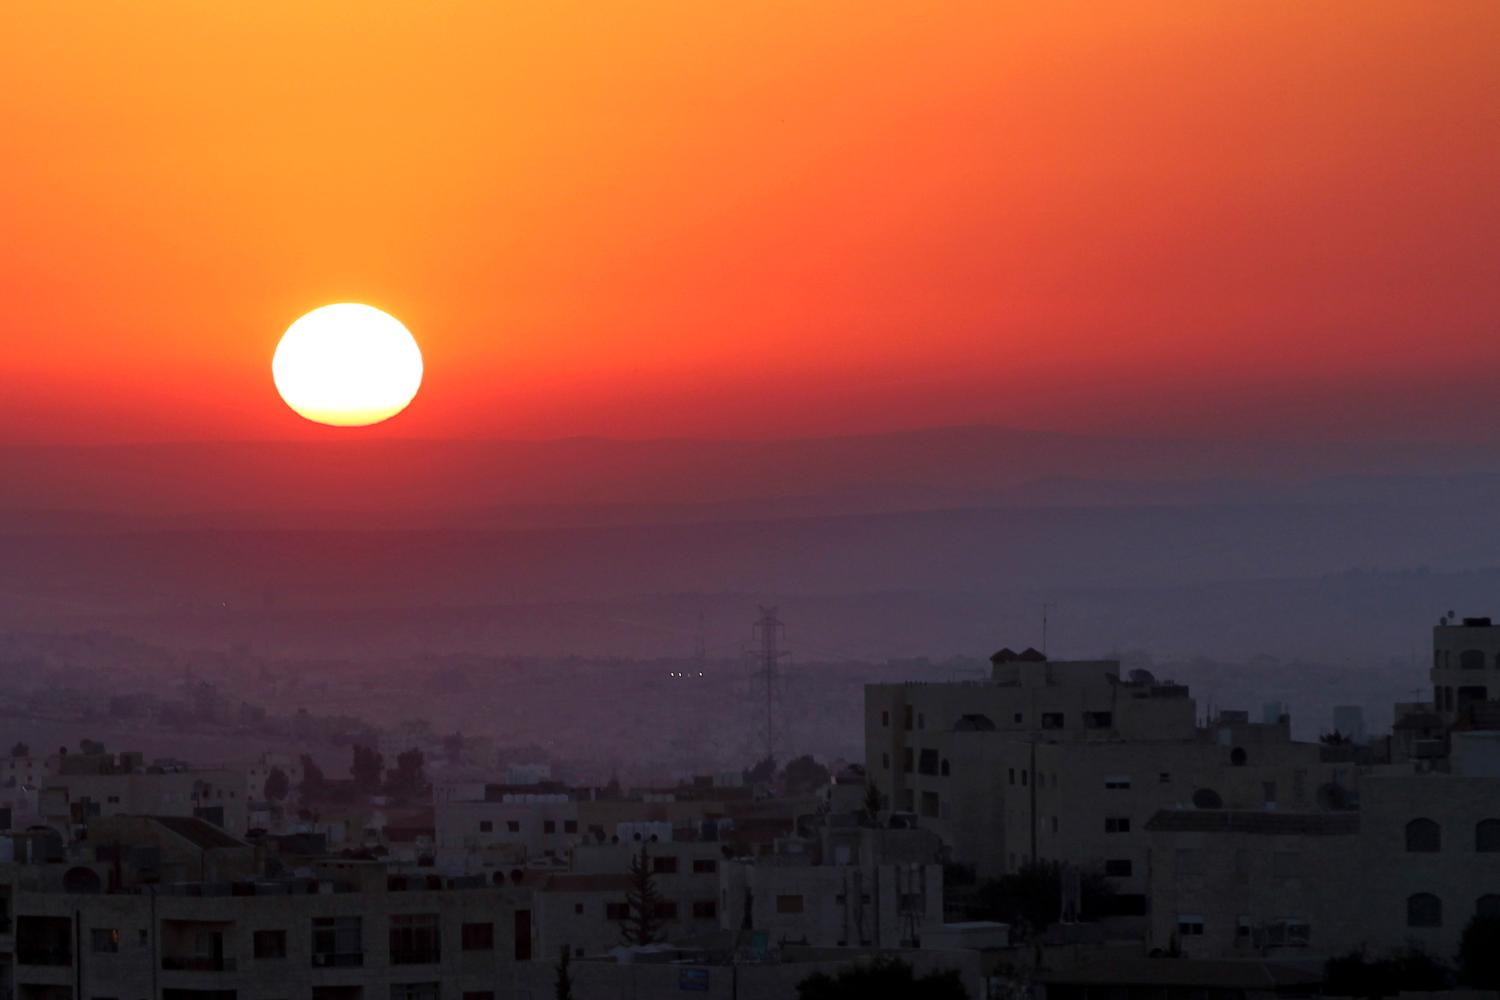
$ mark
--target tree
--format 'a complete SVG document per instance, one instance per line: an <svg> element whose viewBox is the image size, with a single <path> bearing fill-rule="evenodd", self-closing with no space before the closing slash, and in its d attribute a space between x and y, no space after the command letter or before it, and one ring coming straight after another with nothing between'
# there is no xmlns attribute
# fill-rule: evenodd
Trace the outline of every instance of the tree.
<svg viewBox="0 0 1500 1000"><path fill-rule="evenodd" d="M881 795L877 786L871 781L866 787L863 805L864 820L868 825L873 826L877 825L882 804Z"/></svg>
<svg viewBox="0 0 1500 1000"><path fill-rule="evenodd" d="M1335 746L1350 745L1353 741L1351 737L1343 734L1335 728L1332 732L1321 734L1319 738L1321 744L1329 746Z"/></svg>
<svg viewBox="0 0 1500 1000"><path fill-rule="evenodd" d="M1013 873L983 882L975 889L975 910L978 918L1001 921L1011 925L1019 940L1033 936L1061 919L1064 870L1062 863L1055 862L1030 862ZM1080 874L1079 899L1082 918L1096 917L1114 890L1099 872L1085 871Z"/></svg>
<svg viewBox="0 0 1500 1000"><path fill-rule="evenodd" d="M1450 989L1450 973L1443 965L1426 953L1414 948L1409 948L1380 959L1369 959L1363 951L1356 951L1329 959L1325 964L1324 994L1329 996L1382 997L1393 996L1403 992L1424 992Z"/></svg>
<svg viewBox="0 0 1500 1000"><path fill-rule="evenodd" d="M792 759L786 766L784 772L785 791L787 795L792 796L812 794L827 785L830 779L829 769L818 762L809 754Z"/></svg>
<svg viewBox="0 0 1500 1000"><path fill-rule="evenodd" d="M571 959L568 945L563 945L560 949L560 956L556 968L555 990L554 992L555 1000L573 1000L572 984L570 968Z"/></svg>
<svg viewBox="0 0 1500 1000"><path fill-rule="evenodd" d="M856 964L841 970L835 975L820 972L809 975L797 984L797 1000L968 1000L968 993L957 971L949 970L917 976L909 963L891 956L881 956L870 962Z"/></svg>
<svg viewBox="0 0 1500 1000"><path fill-rule="evenodd" d="M759 761L744 773L745 783L750 786L769 784L774 780L777 770L776 762L771 756Z"/></svg>
<svg viewBox="0 0 1500 1000"><path fill-rule="evenodd" d="M321 769L314 759L309 754L302 754L300 760L301 768L303 776L298 788L298 796L300 801L305 804L309 802L321 800L326 795L326 779Z"/></svg>
<svg viewBox="0 0 1500 1000"><path fill-rule="evenodd" d="M465 745L465 740L461 732L457 731L444 737L442 742L442 746L445 759L451 764L457 764L461 762Z"/></svg>
<svg viewBox="0 0 1500 1000"><path fill-rule="evenodd" d="M290 782L286 773L278 767L273 766L267 775L264 785L264 794L267 801L278 802L284 801L290 790Z"/></svg>
<svg viewBox="0 0 1500 1000"><path fill-rule="evenodd" d="M405 799L415 799L425 797L430 788L425 773L425 759L420 749L412 748L397 755L397 767L387 773L386 786L387 793L395 797Z"/></svg>
<svg viewBox="0 0 1500 1000"><path fill-rule="evenodd" d="M627 914L621 926L623 944L633 946L642 946L654 943L659 939L661 929L660 906L662 899L656 887L647 846L643 842L639 854L631 860L630 875L630 886L627 891Z"/></svg>
<svg viewBox="0 0 1500 1000"><path fill-rule="evenodd" d="M1477 915L1469 921L1462 935L1459 953L1460 977L1465 984L1476 989L1490 991L1500 989L1500 915Z"/></svg>
<svg viewBox="0 0 1500 1000"><path fill-rule="evenodd" d="M380 790L384 773L384 757L377 751L361 744L355 744L352 749L352 760L350 773L359 791L372 795Z"/></svg>
<svg viewBox="0 0 1500 1000"><path fill-rule="evenodd" d="M30 756L30 747L24 742L17 742L11 749L11 758L24 758Z"/></svg>

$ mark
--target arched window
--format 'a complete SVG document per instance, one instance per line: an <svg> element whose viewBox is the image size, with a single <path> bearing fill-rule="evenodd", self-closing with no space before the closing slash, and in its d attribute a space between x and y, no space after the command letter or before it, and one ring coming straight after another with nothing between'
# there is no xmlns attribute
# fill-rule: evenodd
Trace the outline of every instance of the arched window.
<svg viewBox="0 0 1500 1000"><path fill-rule="evenodd" d="M944 758L941 762L940 769L941 776L946 777L950 776L951 771L950 767L950 763L948 759Z"/></svg>
<svg viewBox="0 0 1500 1000"><path fill-rule="evenodd" d="M1460 668L1466 670L1483 670L1486 664L1486 656L1481 650L1471 649L1462 652L1460 656Z"/></svg>
<svg viewBox="0 0 1500 1000"><path fill-rule="evenodd" d="M1442 926L1442 902L1436 895L1429 893L1416 893L1407 898L1407 926L1415 928L1434 928Z"/></svg>
<svg viewBox="0 0 1500 1000"><path fill-rule="evenodd" d="M1500 895L1494 894L1486 894L1476 899L1475 915L1479 917L1494 918L1500 918Z"/></svg>
<svg viewBox="0 0 1500 1000"><path fill-rule="evenodd" d="M1231 764L1234 766L1244 766L1247 761L1247 754L1244 748L1237 747L1232 750L1230 757Z"/></svg>
<svg viewBox="0 0 1500 1000"><path fill-rule="evenodd" d="M1500 819L1484 819L1476 824L1475 835L1475 848L1477 852L1500 852Z"/></svg>
<svg viewBox="0 0 1500 1000"><path fill-rule="evenodd" d="M1407 823L1405 830L1406 851L1410 852L1433 853L1441 850L1441 830L1437 822L1424 818L1416 818Z"/></svg>

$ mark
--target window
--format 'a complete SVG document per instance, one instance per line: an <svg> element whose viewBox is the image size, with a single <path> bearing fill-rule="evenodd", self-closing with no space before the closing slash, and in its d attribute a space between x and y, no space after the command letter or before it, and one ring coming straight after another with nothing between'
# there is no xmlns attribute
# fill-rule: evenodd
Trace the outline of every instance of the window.
<svg viewBox="0 0 1500 1000"><path fill-rule="evenodd" d="M1020 712L1015 712L1013 718L1013 723L1016 725L1022 725L1025 716Z"/></svg>
<svg viewBox="0 0 1500 1000"><path fill-rule="evenodd" d="M781 914L799 914L804 912L804 897L799 894L793 895L788 894L776 896L776 913Z"/></svg>
<svg viewBox="0 0 1500 1000"><path fill-rule="evenodd" d="M493 991L463 991L462 996L462 1000L494 1000L495 996Z"/></svg>
<svg viewBox="0 0 1500 1000"><path fill-rule="evenodd" d="M1130 830L1130 817L1105 817L1105 833L1128 833Z"/></svg>
<svg viewBox="0 0 1500 1000"><path fill-rule="evenodd" d="M1127 790L1131 788L1131 780L1129 776L1123 775L1117 775L1113 776L1106 776L1103 780L1104 788L1108 790Z"/></svg>
<svg viewBox="0 0 1500 1000"><path fill-rule="evenodd" d="M1022 770L1020 774L1021 784L1023 787L1028 785L1029 778L1029 774L1026 770Z"/></svg>
<svg viewBox="0 0 1500 1000"><path fill-rule="evenodd" d="M1056 712L1042 713L1041 718L1041 728L1045 730L1060 729L1064 728L1064 713Z"/></svg>
<svg viewBox="0 0 1500 1000"><path fill-rule="evenodd" d="M493 950L494 942L494 924L487 922L476 922L461 924L461 950L466 951L488 951Z"/></svg>
<svg viewBox="0 0 1500 1000"><path fill-rule="evenodd" d="M1466 670L1483 670L1486 664L1486 656L1482 651L1475 649L1464 650L1460 655L1460 668Z"/></svg>
<svg viewBox="0 0 1500 1000"><path fill-rule="evenodd" d="M1442 904L1440 898L1430 893L1416 893L1407 898L1407 926L1414 928L1436 928L1442 926Z"/></svg>
<svg viewBox="0 0 1500 1000"><path fill-rule="evenodd" d="M904 729L910 732L913 728L913 710L912 706L908 705L903 708L904 724Z"/></svg>
<svg viewBox="0 0 1500 1000"><path fill-rule="evenodd" d="M543 829L544 834L556 834L556 824L555 820L547 819L549 820L544 820Z"/></svg>
<svg viewBox="0 0 1500 1000"><path fill-rule="evenodd" d="M509 820L507 823L507 830L511 833L520 833L520 824L519 820Z"/></svg>
<svg viewBox="0 0 1500 1000"><path fill-rule="evenodd" d="M425 982L423 983L394 983L390 985L390 1000L440 1000L440 990L438 982Z"/></svg>
<svg viewBox="0 0 1500 1000"><path fill-rule="evenodd" d="M1084 723L1086 729L1111 729L1113 724L1112 712L1106 711L1084 712Z"/></svg>
<svg viewBox="0 0 1500 1000"><path fill-rule="evenodd" d="M1406 851L1414 853L1435 853L1441 850L1441 829L1435 821L1425 818L1416 818L1407 823L1405 829L1405 837Z"/></svg>
<svg viewBox="0 0 1500 1000"><path fill-rule="evenodd" d="M312 963L314 967L347 966L361 966L363 957L362 942L362 919L358 916L313 918L312 923Z"/></svg>
<svg viewBox="0 0 1500 1000"><path fill-rule="evenodd" d="M881 726L888 728L890 724L890 714L888 710L883 710L881 713Z"/></svg>
<svg viewBox="0 0 1500 1000"><path fill-rule="evenodd" d="M618 922L627 920L630 914L629 905L623 902L606 903L605 914L607 920Z"/></svg>
<svg viewBox="0 0 1500 1000"><path fill-rule="evenodd" d="M575 915L583 915L584 911L584 905L581 901L574 904L574 911Z"/></svg>
<svg viewBox="0 0 1500 1000"><path fill-rule="evenodd" d="M652 858L652 870L654 874L676 874L678 871L678 858L674 855L661 855Z"/></svg>
<svg viewBox="0 0 1500 1000"><path fill-rule="evenodd" d="M695 900L692 905L692 914L694 919L701 920L711 920L717 918L717 900Z"/></svg>
<svg viewBox="0 0 1500 1000"><path fill-rule="evenodd" d="M578 822L575 820L564 820L564 832L567 834L576 834L578 831Z"/></svg>
<svg viewBox="0 0 1500 1000"><path fill-rule="evenodd" d="M939 755L936 749L927 748L920 750L918 757L918 773L930 776L937 776L939 768Z"/></svg>
<svg viewBox="0 0 1500 1000"><path fill-rule="evenodd" d="M1170 772L1158 772L1158 782L1161 784L1169 784L1172 780Z"/></svg>
<svg viewBox="0 0 1500 1000"><path fill-rule="evenodd" d="M119 949L119 930L110 928L92 928L91 933L91 948L94 953L117 953Z"/></svg>
<svg viewBox="0 0 1500 1000"><path fill-rule="evenodd" d="M1014 785L1016 782L1016 772L1014 767L1008 769L1008 776L1009 784Z"/></svg>
<svg viewBox="0 0 1500 1000"><path fill-rule="evenodd" d="M1178 915L1178 933L1180 937L1202 936L1204 932L1204 920L1200 915Z"/></svg>
<svg viewBox="0 0 1500 1000"><path fill-rule="evenodd" d="M951 769L949 760L945 758L941 761L940 772L941 776L948 777L951 775Z"/></svg>
<svg viewBox="0 0 1500 1000"><path fill-rule="evenodd" d="M920 730L925 730L925 715L920 713L919 713L917 718L918 718L917 728Z"/></svg>
<svg viewBox="0 0 1500 1000"><path fill-rule="evenodd" d="M657 918L665 920L675 920L678 916L678 904L674 901L659 901L654 908L654 913Z"/></svg>
<svg viewBox="0 0 1500 1000"><path fill-rule="evenodd" d="M438 914L397 914L390 917L389 943L391 964L433 964L440 961L440 928Z"/></svg>
<svg viewBox="0 0 1500 1000"><path fill-rule="evenodd" d="M1104 874L1109 877L1130 877L1133 872L1133 864L1131 859L1110 859L1105 861L1104 868Z"/></svg>
<svg viewBox="0 0 1500 1000"><path fill-rule="evenodd" d="M921 816L928 818L937 818L940 810L939 797L936 792L924 791L921 795Z"/></svg>
<svg viewBox="0 0 1500 1000"><path fill-rule="evenodd" d="M1247 763L1247 753L1243 747L1236 747L1231 750L1230 759L1231 764L1236 767L1243 766Z"/></svg>
<svg viewBox="0 0 1500 1000"><path fill-rule="evenodd" d="M1253 918L1247 915L1239 915L1236 919L1236 938L1241 939L1252 939L1254 926Z"/></svg>
<svg viewBox="0 0 1500 1000"><path fill-rule="evenodd" d="M903 771L908 774L913 772L914 768L914 760L915 760L913 748L908 747L903 750Z"/></svg>
<svg viewBox="0 0 1500 1000"><path fill-rule="evenodd" d="M493 832L493 822L489 820L482 820L479 824L479 831L482 833L489 833Z"/></svg>
<svg viewBox="0 0 1500 1000"><path fill-rule="evenodd" d="M715 874L718 870L717 860L712 858L699 858L694 860L692 868L693 874Z"/></svg>
<svg viewBox="0 0 1500 1000"><path fill-rule="evenodd" d="M1277 801L1277 784L1273 781L1263 782L1263 802L1269 806L1274 806Z"/></svg>
<svg viewBox="0 0 1500 1000"><path fill-rule="evenodd" d="M1475 851L1485 853L1500 852L1500 819L1485 819L1476 824L1475 833Z"/></svg>
<svg viewBox="0 0 1500 1000"><path fill-rule="evenodd" d="M277 929L265 929L253 931L253 955L256 960L284 959L287 955L287 938L285 930Z"/></svg>
<svg viewBox="0 0 1500 1000"><path fill-rule="evenodd" d="M882 768L888 771L890 768L890 756L888 752L884 752L882 755Z"/></svg>

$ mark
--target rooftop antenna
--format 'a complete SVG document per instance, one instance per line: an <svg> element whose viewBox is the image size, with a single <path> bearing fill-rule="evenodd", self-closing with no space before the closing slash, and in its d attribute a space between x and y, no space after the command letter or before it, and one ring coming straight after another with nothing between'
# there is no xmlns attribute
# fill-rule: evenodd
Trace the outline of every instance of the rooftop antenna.
<svg viewBox="0 0 1500 1000"><path fill-rule="evenodd" d="M759 606L760 618L752 625L752 635L759 643L760 670L754 675L765 682L766 740L766 760L774 760L774 698L776 681L779 673L778 664L781 658L787 655L787 651L780 649L780 640L784 637L785 627L778 617L779 607Z"/></svg>
<svg viewBox="0 0 1500 1000"><path fill-rule="evenodd" d="M1042 619L1042 626L1041 651L1045 657L1048 651L1048 633L1049 611L1056 607L1055 603L1048 602L1044 602L1041 609Z"/></svg>

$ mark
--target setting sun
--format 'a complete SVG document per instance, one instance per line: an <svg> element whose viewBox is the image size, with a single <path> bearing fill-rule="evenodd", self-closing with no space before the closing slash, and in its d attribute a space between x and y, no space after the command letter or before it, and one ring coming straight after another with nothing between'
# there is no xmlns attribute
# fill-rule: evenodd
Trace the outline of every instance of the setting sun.
<svg viewBox="0 0 1500 1000"><path fill-rule="evenodd" d="M417 343L403 324L383 311L367 305L348 303L324 306L303 316L286 329L271 363L276 388L289 407L308 420L334 426L364 426L384 421L405 409L414 398L422 380L423 362Z"/></svg>

